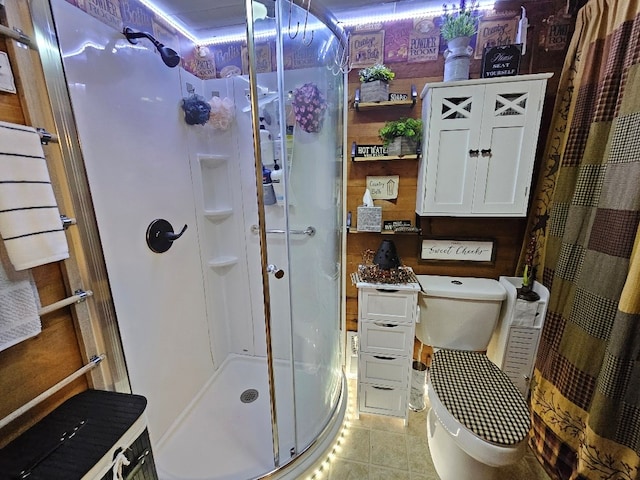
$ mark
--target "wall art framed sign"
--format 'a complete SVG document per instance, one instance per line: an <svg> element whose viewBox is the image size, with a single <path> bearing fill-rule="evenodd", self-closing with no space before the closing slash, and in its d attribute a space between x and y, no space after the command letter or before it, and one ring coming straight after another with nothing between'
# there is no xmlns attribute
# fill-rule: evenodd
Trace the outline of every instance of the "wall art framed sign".
<svg viewBox="0 0 640 480"><path fill-rule="evenodd" d="M459 239L437 238L423 238L421 240L420 253L419 258L421 262L449 262L453 261L472 262L478 262L486 264L493 264L495 260L495 241L491 239Z"/></svg>

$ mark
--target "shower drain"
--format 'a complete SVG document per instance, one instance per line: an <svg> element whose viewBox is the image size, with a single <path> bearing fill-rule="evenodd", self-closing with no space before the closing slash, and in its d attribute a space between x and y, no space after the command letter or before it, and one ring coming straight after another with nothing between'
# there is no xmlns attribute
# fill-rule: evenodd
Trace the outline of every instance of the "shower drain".
<svg viewBox="0 0 640 480"><path fill-rule="evenodd" d="M258 398L259 394L259 392L255 389L247 389L240 395L240 399L242 403L250 403L254 401Z"/></svg>

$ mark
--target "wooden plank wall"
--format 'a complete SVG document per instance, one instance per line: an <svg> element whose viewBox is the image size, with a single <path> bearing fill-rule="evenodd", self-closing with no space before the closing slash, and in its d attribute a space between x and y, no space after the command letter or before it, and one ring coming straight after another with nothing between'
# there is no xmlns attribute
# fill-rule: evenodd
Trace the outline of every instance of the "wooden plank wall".
<svg viewBox="0 0 640 480"><path fill-rule="evenodd" d="M497 278L502 275L514 275L526 227L526 218L493 218L415 217L415 206L418 166L418 160L369 161L353 161L347 158L347 211L352 212L352 230L347 236L347 253L346 264L347 274L356 271L366 250L376 250L383 239L392 239L404 264L412 267L417 274L425 274ZM475 264L471 262L458 262L450 264L419 263L419 235L412 234L382 235L378 233L355 232L357 206L361 205L366 183L366 176L400 175L398 198L392 201L376 200L376 206L382 206L383 220L411 220L422 228L424 234L454 238L493 238L496 243L496 262L490 266ZM562 1L526 2L501 2L499 8L519 11L521 4L526 6L530 24L528 53L523 57L520 74L554 72L553 77L548 82L536 164L538 169L547 132L545 126L549 124L560 74L564 60L564 51L546 51L538 45L546 18L563 10L565 5ZM420 118L422 108L420 98L414 107L389 107L356 111L353 105L355 90L359 87L358 70L354 68L349 75L349 104L347 120L347 140L349 148L354 141L361 144L381 144L377 133L387 120L394 120L403 116ZM412 84L416 86L419 95L425 83L443 80L444 60L440 55L437 61L423 64L388 64L396 74L389 91L396 93L409 93ZM347 329L356 332L358 311L356 287L348 284L346 296ZM481 65L479 60L472 60L470 78L479 78ZM428 361L430 348L423 351L423 361Z"/></svg>
<svg viewBox="0 0 640 480"><path fill-rule="evenodd" d="M83 361L70 307L66 307L41 317L43 328L41 334L0 352L0 419L6 416L81 367ZM68 398L88 388L86 379L81 377L10 424L0 431L0 448L36 422ZM42 306L49 305L68 296L63 272L60 262L33 268L32 272L39 294ZM0 91L0 120L20 124L28 124L29 113L23 108L25 92L19 90L17 95ZM11 40L0 37L0 51L8 52L14 75L18 80L20 75L8 44ZM0 8L1 24L6 25L4 10ZM43 147L46 155L47 149L57 148L53 145ZM5 264L5 268L12 268L10 264ZM39 62L34 65L40 69Z"/></svg>

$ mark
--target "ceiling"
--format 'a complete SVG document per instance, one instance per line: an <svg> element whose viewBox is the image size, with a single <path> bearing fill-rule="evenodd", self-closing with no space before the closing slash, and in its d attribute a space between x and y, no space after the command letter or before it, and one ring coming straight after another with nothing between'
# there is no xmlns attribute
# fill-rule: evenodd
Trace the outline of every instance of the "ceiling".
<svg viewBox="0 0 640 480"><path fill-rule="evenodd" d="M181 25L196 38L207 38L215 36L216 29L236 26L243 27L246 19L245 12L245 0L148 0L151 2L177 23ZM395 1L373 0L309 0L313 5L313 2L321 3L333 13L339 21L343 16L352 16L357 13L372 14L372 9L387 13L404 7L417 6L425 7L432 3L436 7L442 4L441 0L399 0ZM273 16L275 0L258 0L268 7L268 16Z"/></svg>

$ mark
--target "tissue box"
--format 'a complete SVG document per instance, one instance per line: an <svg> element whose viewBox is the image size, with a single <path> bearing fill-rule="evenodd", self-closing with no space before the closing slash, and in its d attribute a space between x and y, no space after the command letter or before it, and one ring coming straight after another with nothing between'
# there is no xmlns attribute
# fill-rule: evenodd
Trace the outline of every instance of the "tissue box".
<svg viewBox="0 0 640 480"><path fill-rule="evenodd" d="M356 227L357 231L372 232L381 232L382 228L382 207L377 207L357 206L357 212Z"/></svg>

